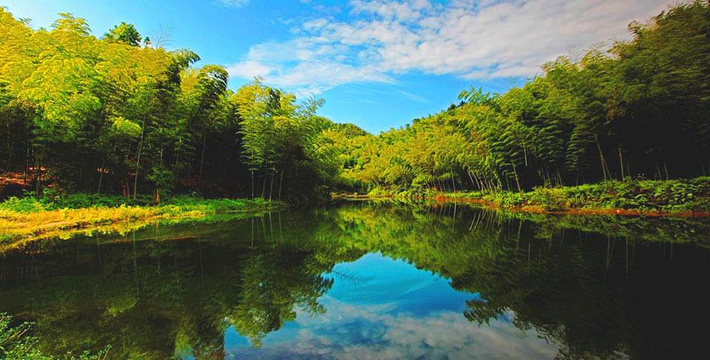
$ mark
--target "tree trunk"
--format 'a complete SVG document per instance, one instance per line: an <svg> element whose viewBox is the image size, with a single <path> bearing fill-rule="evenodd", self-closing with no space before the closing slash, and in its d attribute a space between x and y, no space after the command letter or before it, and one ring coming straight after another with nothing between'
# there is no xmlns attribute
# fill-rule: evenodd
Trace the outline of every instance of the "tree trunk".
<svg viewBox="0 0 710 360"><path fill-rule="evenodd" d="M29 168L29 163L30 145L29 141L30 140L26 141L26 158L25 167L23 173L23 185L27 186L27 179Z"/></svg>
<svg viewBox="0 0 710 360"><path fill-rule="evenodd" d="M266 179L265 175L262 179L262 189L261 198L264 199L265 197L266 180Z"/></svg>
<svg viewBox="0 0 710 360"><path fill-rule="evenodd" d="M475 172L471 172L471 173L473 176L475 181L476 181L479 191L483 191L484 190L483 185L481 182L481 181Z"/></svg>
<svg viewBox="0 0 710 360"><path fill-rule="evenodd" d="M80 159L79 162L79 166L78 185L80 189L82 186L82 181L84 165L84 158L80 153L79 156Z"/></svg>
<svg viewBox="0 0 710 360"><path fill-rule="evenodd" d="M280 172L280 176L279 187L278 196L279 200L281 200L282 188L283 178L283 174L284 174L283 170L281 171Z"/></svg>
<svg viewBox="0 0 710 360"><path fill-rule="evenodd" d="M200 184L202 177L203 171L204 159L206 147L206 132L207 131L203 130L202 145L202 149L200 166L198 178L198 185Z"/></svg>
<svg viewBox="0 0 710 360"><path fill-rule="evenodd" d="M35 171L36 194L37 197L41 197L42 193L41 176L41 157L37 155L35 155L36 159L35 163L36 163Z"/></svg>
<svg viewBox="0 0 710 360"><path fill-rule="evenodd" d="M161 201L160 188L156 186L154 189L154 194L153 201L154 205L160 205Z"/></svg>
<svg viewBox="0 0 710 360"><path fill-rule="evenodd" d="M666 178L666 180L669 180L669 174L667 166L667 164L664 160L664 170Z"/></svg>
<svg viewBox="0 0 710 360"><path fill-rule="evenodd" d="M470 171L466 170L466 172L471 182L472 186L473 187L477 186L476 185Z"/></svg>
<svg viewBox="0 0 710 360"><path fill-rule="evenodd" d="M515 164L513 164L513 167L515 178L516 183L517 187L519 193L522 192L518 176Z"/></svg>
<svg viewBox="0 0 710 360"><path fill-rule="evenodd" d="M106 159L106 155L104 155L104 156L100 170L100 174L98 184L97 193L98 195L101 191L102 183L104 174L104 170Z"/></svg>
<svg viewBox="0 0 710 360"><path fill-rule="evenodd" d="M130 200L131 197L130 190L130 186L129 186L127 177L123 176L119 179L119 183L122 191L123 196Z"/></svg>
<svg viewBox="0 0 710 360"><path fill-rule="evenodd" d="M135 172L134 181L133 192L133 196L134 200L136 199L137 191L137 185L139 172L140 160L142 154L143 142L143 135L142 133L136 160Z"/></svg>
<svg viewBox="0 0 710 360"><path fill-rule="evenodd" d="M6 171L10 171L12 155L13 155L14 143L13 141L9 141L8 152L7 163L6 167Z"/></svg>
<svg viewBox="0 0 710 360"><path fill-rule="evenodd" d="M269 200L270 201L272 200L273 188L274 183L275 173L272 172L270 187Z"/></svg>
<svg viewBox="0 0 710 360"><path fill-rule="evenodd" d="M557 176L559 183L560 186L564 186L561 174L559 170L559 168L556 163L557 162L552 163L554 164Z"/></svg>
<svg viewBox="0 0 710 360"><path fill-rule="evenodd" d="M173 167L177 176L179 176L180 151L182 147L181 145L182 143L182 138L180 138L177 144L173 149L173 150L175 154L175 158L173 162Z"/></svg>
<svg viewBox="0 0 710 360"><path fill-rule="evenodd" d="M265 243L266 239L266 234L265 221L265 217L263 214L259 217L261 218L262 228L262 239Z"/></svg>
<svg viewBox="0 0 710 360"><path fill-rule="evenodd" d="M595 143L597 146L600 157L601 164L604 180L608 180L607 176L608 170L607 172L608 167L606 166L606 162L603 154L602 149L599 143L598 137L595 134ZM611 174L609 174L609 179L611 176Z"/></svg>
<svg viewBox="0 0 710 360"><path fill-rule="evenodd" d="M620 145L618 148L620 166L621 176L621 180L624 181L625 181L624 169L624 165L622 151Z"/></svg>

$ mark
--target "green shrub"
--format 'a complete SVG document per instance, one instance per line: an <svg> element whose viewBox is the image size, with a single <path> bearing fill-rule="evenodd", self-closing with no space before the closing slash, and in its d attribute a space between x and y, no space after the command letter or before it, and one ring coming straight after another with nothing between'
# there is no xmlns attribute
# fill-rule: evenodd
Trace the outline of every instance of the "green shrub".
<svg viewBox="0 0 710 360"><path fill-rule="evenodd" d="M690 180L674 180L660 181L648 180L606 181L595 184L587 184L570 187L547 188L541 187L525 193L509 192L501 192L484 195L484 198L497 204L502 207L540 206L547 211L556 211L566 209L618 209L641 210L655 210L675 212L682 211L710 211L710 177L703 177Z"/></svg>
<svg viewBox="0 0 710 360"><path fill-rule="evenodd" d="M41 211L47 210L45 205L37 199L33 197L26 197L22 198L12 197L7 200L3 202L0 202L0 211L4 210L5 211L24 213L36 212Z"/></svg>

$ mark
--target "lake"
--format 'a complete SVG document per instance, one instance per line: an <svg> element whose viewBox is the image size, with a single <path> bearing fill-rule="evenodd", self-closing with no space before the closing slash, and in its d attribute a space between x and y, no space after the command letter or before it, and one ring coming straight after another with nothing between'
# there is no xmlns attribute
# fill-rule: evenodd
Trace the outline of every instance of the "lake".
<svg viewBox="0 0 710 360"><path fill-rule="evenodd" d="M38 347L50 354L99 350L110 344L109 359L521 359L707 359L708 322L710 318L710 224L704 219L658 219L535 215L494 212L461 205L412 205L384 202L346 202L315 210L290 210L247 219L151 226L124 234L107 234L36 243L0 255L0 312L7 312L18 322L35 322L33 335L38 338Z"/></svg>

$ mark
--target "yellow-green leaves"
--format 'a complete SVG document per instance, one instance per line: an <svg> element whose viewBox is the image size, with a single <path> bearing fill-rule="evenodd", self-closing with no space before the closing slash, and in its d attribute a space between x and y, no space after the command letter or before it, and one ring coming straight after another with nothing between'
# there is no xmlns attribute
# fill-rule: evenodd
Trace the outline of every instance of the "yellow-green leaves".
<svg viewBox="0 0 710 360"><path fill-rule="evenodd" d="M141 135L142 130L141 126L136 123L126 119L122 117L116 117L111 119L110 119L112 123L111 127L111 131L112 135L120 137L129 138L135 138Z"/></svg>
<svg viewBox="0 0 710 360"><path fill-rule="evenodd" d="M142 38L141 36L133 24L128 24L124 22L116 26L110 30L104 35L104 39L110 42L115 42L124 44L132 46L139 46L141 42Z"/></svg>

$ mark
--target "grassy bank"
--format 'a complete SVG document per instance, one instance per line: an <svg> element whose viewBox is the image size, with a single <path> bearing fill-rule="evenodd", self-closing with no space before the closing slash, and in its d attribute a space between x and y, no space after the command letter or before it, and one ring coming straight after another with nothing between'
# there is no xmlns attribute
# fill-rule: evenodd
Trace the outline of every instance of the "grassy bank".
<svg viewBox="0 0 710 360"><path fill-rule="evenodd" d="M449 192L445 193L433 191L395 191L377 188L368 194L367 199L390 198L406 200L466 201L479 203L492 207L516 211L543 213L602 214L661 216L710 216L710 176L686 180L664 180L660 181L650 180L608 181L599 183L565 187L547 188L537 188L528 192L515 192L505 191L484 193L480 192ZM347 195L348 198L363 198L360 196Z"/></svg>
<svg viewBox="0 0 710 360"><path fill-rule="evenodd" d="M53 238L66 238L81 234L87 235L112 232L123 233L134 230L158 221L182 221L188 219L207 219L217 214L254 215L285 206L283 203L258 199L207 199L185 196L171 198L158 206L150 206L144 199L130 200L121 197L80 194L63 196L48 196L38 199L31 197L10 199L0 203L0 250L30 241Z"/></svg>

